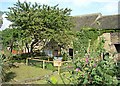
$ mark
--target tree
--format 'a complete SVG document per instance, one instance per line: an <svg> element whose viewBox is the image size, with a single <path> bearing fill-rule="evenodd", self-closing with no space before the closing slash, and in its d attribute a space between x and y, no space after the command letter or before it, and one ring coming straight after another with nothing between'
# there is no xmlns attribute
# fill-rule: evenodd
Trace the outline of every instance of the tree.
<svg viewBox="0 0 120 86"><path fill-rule="evenodd" d="M4 12L0 11L0 27L1 27L3 23L3 19L2 18L3 13Z"/></svg>
<svg viewBox="0 0 120 86"><path fill-rule="evenodd" d="M1 50L0 52L0 83L1 83L5 81L5 75L6 77L5 68L6 70L5 66L2 56Z"/></svg>
<svg viewBox="0 0 120 86"><path fill-rule="evenodd" d="M12 29L8 28L6 29L2 31L1 31L0 35L1 33L1 37L2 41L1 39L3 46L3 48L11 47L10 48L11 53L14 47L15 48L17 45L18 40L19 41L21 33L20 30L16 29Z"/></svg>
<svg viewBox="0 0 120 86"><path fill-rule="evenodd" d="M25 2L23 3L22 4L19 0L15 5L14 3L14 7L10 7L9 9L11 10L8 12L7 13L7 19L14 23L12 25L12 26L17 28L23 30L24 38L28 37L30 38L29 42L30 43L26 42L26 45L30 44L30 52L33 52L34 45L38 42L45 42L44 45L52 39L56 40L59 44L63 44L67 41L64 40L68 39L68 33L70 30L72 26L72 23L70 21L70 14L71 10L67 8L63 9L61 9L57 6L59 5L54 6L42 5L36 4L38 3L33 4Z"/></svg>

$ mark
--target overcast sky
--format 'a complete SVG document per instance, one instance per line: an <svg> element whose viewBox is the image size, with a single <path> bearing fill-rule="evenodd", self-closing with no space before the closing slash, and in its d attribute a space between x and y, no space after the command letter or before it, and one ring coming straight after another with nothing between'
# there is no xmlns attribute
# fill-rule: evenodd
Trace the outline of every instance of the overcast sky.
<svg viewBox="0 0 120 86"><path fill-rule="evenodd" d="M109 15L118 14L118 4L119 0L20 0L22 2L26 1L29 2L33 3L36 2L42 4L46 4L51 6L55 6L55 5L59 4L59 7L62 8L70 8L72 10L71 15L73 16L77 15L81 15L95 13L102 13L104 15ZM18 0L0 0L0 11L9 11L8 8L8 7L15 6L12 4L15 4ZM10 23L11 22L8 22L4 17L3 22L3 24L1 28L2 29L4 29L8 27ZM5 16L4 14L3 17Z"/></svg>

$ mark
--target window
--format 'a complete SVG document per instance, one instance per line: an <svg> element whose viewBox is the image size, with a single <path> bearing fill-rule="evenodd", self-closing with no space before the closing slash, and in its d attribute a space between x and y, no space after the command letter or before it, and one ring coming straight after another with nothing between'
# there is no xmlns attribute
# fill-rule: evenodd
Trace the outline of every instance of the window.
<svg viewBox="0 0 120 86"><path fill-rule="evenodd" d="M114 44L118 54L119 52L120 54L120 44Z"/></svg>
<svg viewBox="0 0 120 86"><path fill-rule="evenodd" d="M73 56L73 49L71 48L69 48L69 55L72 56Z"/></svg>

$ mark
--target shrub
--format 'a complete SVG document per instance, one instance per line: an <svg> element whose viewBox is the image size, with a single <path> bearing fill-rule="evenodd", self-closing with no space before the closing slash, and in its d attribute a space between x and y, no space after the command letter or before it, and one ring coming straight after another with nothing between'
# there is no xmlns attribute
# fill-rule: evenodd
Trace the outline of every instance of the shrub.
<svg viewBox="0 0 120 86"><path fill-rule="evenodd" d="M69 70L70 76L69 75L68 79L70 82L70 84L77 85L85 84L86 85L95 85L101 84L102 86L106 86L111 84L113 85L118 85L117 74L118 69L117 71L116 65L112 58L111 59L109 55L105 54L103 61L102 59L98 59L98 57L102 57L102 54L106 52L104 48L104 44L105 42L104 38L101 37L100 36L98 41L97 38L100 34L99 35L99 31L82 30L80 30L82 31L77 33L77 37L74 42L74 50L75 55L73 59L73 63L72 64L74 65L74 69L72 70L73 71Z"/></svg>
<svg viewBox="0 0 120 86"><path fill-rule="evenodd" d="M113 62L113 60L109 58L110 59L101 60L97 62L97 61L90 59L86 58L86 60L84 61L79 61L79 63L77 63L77 67L71 72L70 71L71 77L70 75L71 79L71 83L76 84L87 84L91 85L89 84L93 85L102 84L104 86L112 84L117 85L118 83L118 81L116 75L117 70L116 67L115 62Z"/></svg>
<svg viewBox="0 0 120 86"><path fill-rule="evenodd" d="M68 60L68 56L65 52L63 55L63 59L61 60L66 61Z"/></svg>
<svg viewBox="0 0 120 86"><path fill-rule="evenodd" d="M5 74L6 76L5 70L5 66L3 60L1 52L0 54L0 83L4 82L5 80Z"/></svg>
<svg viewBox="0 0 120 86"><path fill-rule="evenodd" d="M47 63L46 66L46 68L50 70L54 70L54 67L51 63Z"/></svg>

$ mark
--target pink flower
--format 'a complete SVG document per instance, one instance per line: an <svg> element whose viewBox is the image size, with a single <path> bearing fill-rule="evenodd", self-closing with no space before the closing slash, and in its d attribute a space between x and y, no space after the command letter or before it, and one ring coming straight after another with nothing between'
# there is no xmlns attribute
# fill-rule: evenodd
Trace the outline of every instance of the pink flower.
<svg viewBox="0 0 120 86"><path fill-rule="evenodd" d="M78 68L77 67L75 71L77 71L77 72L81 70Z"/></svg>
<svg viewBox="0 0 120 86"><path fill-rule="evenodd" d="M86 57L86 63L90 62L89 61L88 57L87 59Z"/></svg>
<svg viewBox="0 0 120 86"><path fill-rule="evenodd" d="M68 66L69 69L71 66Z"/></svg>
<svg viewBox="0 0 120 86"><path fill-rule="evenodd" d="M93 67L96 67L96 64L94 64Z"/></svg>

